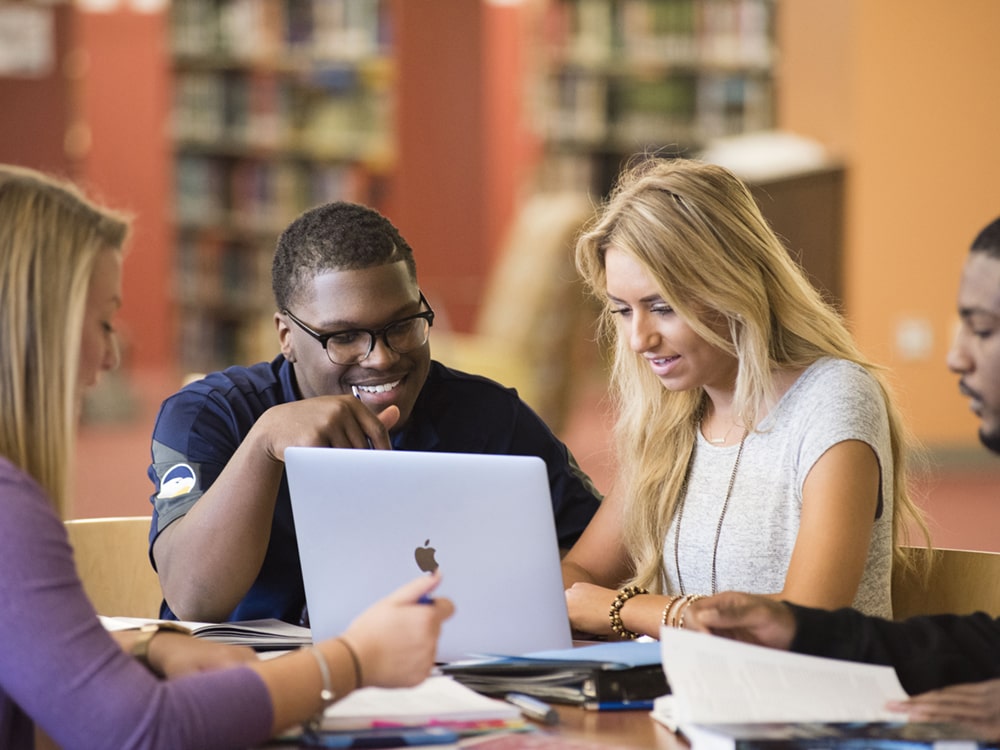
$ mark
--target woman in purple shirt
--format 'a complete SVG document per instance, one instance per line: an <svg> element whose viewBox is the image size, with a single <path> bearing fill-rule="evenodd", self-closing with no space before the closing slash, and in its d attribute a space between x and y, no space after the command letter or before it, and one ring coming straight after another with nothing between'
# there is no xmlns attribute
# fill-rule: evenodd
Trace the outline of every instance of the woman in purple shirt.
<svg viewBox="0 0 1000 750"><path fill-rule="evenodd" d="M160 630L108 634L82 589L61 519L82 393L119 362L113 320L122 302L122 253L129 225L123 217L92 204L72 186L28 169L0 165L0 644L0 748L33 748L36 730L66 748L155 748L244 747L264 742L276 732L310 719L332 701L362 685L401 686L419 683L432 667L441 622L452 613L451 602L437 598L431 607L416 601L437 586L437 577L421 577L365 611L343 635L273 660L258 661L252 651L200 641L182 633Z"/></svg>

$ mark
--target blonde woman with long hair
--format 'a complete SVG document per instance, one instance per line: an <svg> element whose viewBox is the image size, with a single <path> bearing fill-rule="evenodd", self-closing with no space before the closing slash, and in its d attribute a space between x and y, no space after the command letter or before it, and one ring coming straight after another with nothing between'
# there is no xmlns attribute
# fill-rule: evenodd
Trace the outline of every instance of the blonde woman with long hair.
<svg viewBox="0 0 1000 750"><path fill-rule="evenodd" d="M651 159L625 170L608 201L577 242L577 265L590 290L605 302L601 326L613 346L612 395L618 415L615 437L620 469L614 490L563 562L570 618L577 631L625 638L658 633L661 625L683 626L685 610L697 598L724 590L744 590L823 608L854 606L869 614L890 616L891 565L910 522L923 523L906 490L904 429L883 374L861 356L840 316L814 289L763 218L747 187L726 169L697 161Z"/></svg>
<svg viewBox="0 0 1000 750"><path fill-rule="evenodd" d="M282 729L316 716L327 704L362 685L405 686L419 682L432 668L441 621L452 612L451 602L441 598L428 605L416 601L437 586L437 577L416 579L361 614L344 635L272 660L258 661L253 651L198 640L171 628L109 634L102 626L79 581L61 517L82 394L119 362L113 322L122 301L122 247L129 229L126 219L87 200L75 187L28 169L0 165L0 506L0 748L34 748L36 728L65 748L216 748L257 746Z"/></svg>

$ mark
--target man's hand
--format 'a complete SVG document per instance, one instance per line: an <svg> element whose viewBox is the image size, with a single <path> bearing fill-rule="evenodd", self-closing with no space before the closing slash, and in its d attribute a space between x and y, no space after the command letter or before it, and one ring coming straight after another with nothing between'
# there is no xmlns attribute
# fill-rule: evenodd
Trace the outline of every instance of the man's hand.
<svg viewBox="0 0 1000 750"><path fill-rule="evenodd" d="M727 592L696 601L689 606L685 618L686 627L697 631L706 632L744 642L786 650L790 647L796 631L796 622L791 610L782 603L766 597L735 592Z"/></svg>
<svg viewBox="0 0 1000 750"><path fill-rule="evenodd" d="M364 403L350 395L342 396L320 396L275 406L264 413L251 430L254 434L266 436L266 455L274 461L283 462L284 449L289 446L391 449L389 431L398 421L400 414L398 407L391 405L376 415Z"/></svg>
<svg viewBox="0 0 1000 750"><path fill-rule="evenodd" d="M911 721L950 721L1000 723L1000 678L981 682L955 685L917 695L908 700L887 704L890 710L906 713Z"/></svg>

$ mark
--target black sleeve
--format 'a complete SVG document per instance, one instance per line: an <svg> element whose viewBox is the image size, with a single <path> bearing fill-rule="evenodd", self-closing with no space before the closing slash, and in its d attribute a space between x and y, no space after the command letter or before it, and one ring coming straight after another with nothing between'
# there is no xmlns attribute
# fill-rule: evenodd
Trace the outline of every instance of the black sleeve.
<svg viewBox="0 0 1000 750"><path fill-rule="evenodd" d="M862 662L890 665L894 667L905 690L912 695L948 685L1000 678L1000 622L981 612L968 615L941 615L912 618L899 622L866 616L852 609L828 611L789 605L797 619L797 633L790 649L796 652Z"/></svg>
<svg viewBox="0 0 1000 750"><path fill-rule="evenodd" d="M578 539L599 507L602 496L589 477L580 467L566 445L554 435L537 414L525 403L519 401L516 421L510 444L511 452L524 455L535 455L541 457L546 463L552 497L553 510L560 549L570 549Z"/></svg>

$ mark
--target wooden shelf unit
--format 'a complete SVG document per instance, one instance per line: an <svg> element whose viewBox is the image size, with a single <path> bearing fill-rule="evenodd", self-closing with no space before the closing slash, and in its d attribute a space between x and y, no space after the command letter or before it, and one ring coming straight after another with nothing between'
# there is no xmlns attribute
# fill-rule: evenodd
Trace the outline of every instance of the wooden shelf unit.
<svg viewBox="0 0 1000 750"><path fill-rule="evenodd" d="M301 211L331 200L352 200L380 208L385 182L396 160L389 0L175 0L171 7L171 65L175 79L171 129L174 158L174 221L177 240L175 293L182 367L186 371L203 371L270 358L275 353L270 268L276 237Z"/></svg>
<svg viewBox="0 0 1000 750"><path fill-rule="evenodd" d="M774 126L774 24L775 0L551 0L545 27L548 72L538 94L537 127L546 145L541 175L544 188L587 187L598 195L606 193L624 162L635 154L650 153L678 156L693 154L714 138L770 128Z"/></svg>

